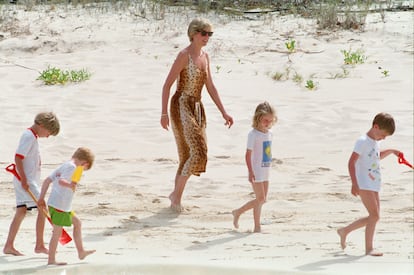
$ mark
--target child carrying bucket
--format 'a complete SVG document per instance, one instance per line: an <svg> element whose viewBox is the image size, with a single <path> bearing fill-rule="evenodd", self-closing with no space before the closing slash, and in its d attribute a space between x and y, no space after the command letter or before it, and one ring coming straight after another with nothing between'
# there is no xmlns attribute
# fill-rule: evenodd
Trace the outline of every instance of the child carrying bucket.
<svg viewBox="0 0 414 275"><path fill-rule="evenodd" d="M72 210L72 201L75 190L84 169L88 170L92 167L94 160L94 155L89 148L80 147L74 153L71 160L66 162L51 173L51 175L44 180L38 202L38 208L46 208L45 196L51 183L53 183L52 190L48 200L48 207L53 226L53 233L49 245L48 265L65 265L65 262L57 262L55 258L58 242L62 232L63 226L71 226L73 223L73 236L79 259L83 260L87 256L95 252L95 250L85 250L82 242L81 221Z"/></svg>

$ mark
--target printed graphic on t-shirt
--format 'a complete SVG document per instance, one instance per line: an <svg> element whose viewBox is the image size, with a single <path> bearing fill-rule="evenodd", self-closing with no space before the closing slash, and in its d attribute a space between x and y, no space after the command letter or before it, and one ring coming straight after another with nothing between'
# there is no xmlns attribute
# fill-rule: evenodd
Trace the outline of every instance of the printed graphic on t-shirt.
<svg viewBox="0 0 414 275"><path fill-rule="evenodd" d="M378 165L377 164L376 159L380 158L379 157L378 151L377 153L374 148L368 154L368 156L371 162L372 162L371 166L368 170L368 175L371 180L374 181L380 177L380 170Z"/></svg>
<svg viewBox="0 0 414 275"><path fill-rule="evenodd" d="M262 167L269 167L271 164L272 159L271 148L271 141L264 141L263 144L262 164Z"/></svg>

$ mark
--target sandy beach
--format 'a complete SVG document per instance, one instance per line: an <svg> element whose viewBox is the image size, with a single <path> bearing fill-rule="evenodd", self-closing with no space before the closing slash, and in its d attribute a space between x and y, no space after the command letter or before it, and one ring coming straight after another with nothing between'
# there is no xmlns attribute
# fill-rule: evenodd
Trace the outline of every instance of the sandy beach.
<svg viewBox="0 0 414 275"><path fill-rule="evenodd" d="M164 80L179 50L188 45L187 25L198 14L189 9L169 8L164 11L162 20L149 12L145 17L137 15L137 7L127 10L46 6L27 11L13 4L1 12L14 20L0 22L0 166L5 167L14 160L14 154L23 130L31 126L36 113L50 110L58 115L62 127L58 136L39 140L42 162L42 179L70 157L78 146L90 147L96 154L95 166L84 175L73 201L74 209L82 221L85 248L98 250L83 261L78 259L73 242L58 248L57 258L69 262L66 267L47 267L47 255L34 254L36 210L27 214L14 244L25 256L0 255L0 274L177 274L414 274L414 229L413 170L398 163L394 155L382 160L381 218L377 226L374 245L384 253L383 257L364 256L364 229L349 234L347 248L342 251L336 230L367 214L358 197L352 197L347 163L356 139L370 128L373 117L381 111L394 115L397 128L394 135L381 142L381 148L394 148L403 152L407 160L414 163L413 134L413 12L386 12L384 21L378 13L369 14L364 30L319 31L314 20L290 15L267 14L233 18L212 13L202 15L214 24L214 34L205 50L210 54L213 77L224 105L236 122L229 130L207 92L202 93L206 110L209 157L206 173L189 179L183 198L184 213L178 214L170 210L168 195L172 192L177 164L177 154L173 133L160 127L161 90ZM244 160L247 136L255 106L265 99L275 106L279 120L273 129L273 162L268 200L262 209L263 233L254 234L252 213L241 216L239 229L233 228L231 211L253 197ZM4 246L15 209L15 199L11 174L0 172L0 246ZM75 70L86 69L93 74L90 79L80 83L46 86L36 77L49 66ZM367 60L362 64L344 66L342 50L362 50ZM296 40L296 52L288 54L284 43L290 39ZM46 224L44 239L48 242L52 233L51 226ZM318 85L314 91L304 86L310 78ZM288 79L274 80L272 75L288 72ZM303 78L303 82L295 82L295 75Z"/></svg>

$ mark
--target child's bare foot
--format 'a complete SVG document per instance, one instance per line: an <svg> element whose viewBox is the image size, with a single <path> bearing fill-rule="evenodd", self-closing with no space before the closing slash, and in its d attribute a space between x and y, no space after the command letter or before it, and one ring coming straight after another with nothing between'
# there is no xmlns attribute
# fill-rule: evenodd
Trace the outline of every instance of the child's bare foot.
<svg viewBox="0 0 414 275"><path fill-rule="evenodd" d="M44 247L36 248L34 249L35 253L39 253L48 254L49 252L47 248L43 246Z"/></svg>
<svg viewBox="0 0 414 275"><path fill-rule="evenodd" d="M239 224L238 223L240 215L237 212L237 210L233 210L232 212L233 218L233 224L236 229L238 229L239 228Z"/></svg>
<svg viewBox="0 0 414 275"><path fill-rule="evenodd" d="M366 255L373 256L383 256L383 253L378 251L372 250L367 252L366 251Z"/></svg>
<svg viewBox="0 0 414 275"><path fill-rule="evenodd" d="M341 228L337 230L338 235L340 236L340 240L341 248L344 249L346 248L346 235L343 228Z"/></svg>
<svg viewBox="0 0 414 275"><path fill-rule="evenodd" d="M10 247L6 247L3 249L3 253L6 254L17 256L24 256L24 254L23 254L17 250L13 247L9 248Z"/></svg>
<svg viewBox="0 0 414 275"><path fill-rule="evenodd" d="M58 262L54 261L50 261L49 260L48 265L65 265L68 263L64 262Z"/></svg>
<svg viewBox="0 0 414 275"><path fill-rule="evenodd" d="M79 259L82 260L86 258L87 256L96 252L96 250L85 250L83 251L78 254Z"/></svg>
<svg viewBox="0 0 414 275"><path fill-rule="evenodd" d="M261 227L255 227L253 232L256 233L260 233L261 231Z"/></svg>

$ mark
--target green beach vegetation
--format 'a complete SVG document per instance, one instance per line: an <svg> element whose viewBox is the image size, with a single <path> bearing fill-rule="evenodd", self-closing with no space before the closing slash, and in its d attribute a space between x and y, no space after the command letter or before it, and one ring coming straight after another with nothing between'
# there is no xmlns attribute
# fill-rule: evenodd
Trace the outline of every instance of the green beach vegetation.
<svg viewBox="0 0 414 275"><path fill-rule="evenodd" d="M367 14L371 12L380 13L384 21L385 11L406 10L413 9L412 3L408 1L396 0L349 0L345 1L341 0L242 0L238 1L228 0L110 0L106 1L96 0L0 0L0 24L6 21L10 15L2 12L1 7L7 5L22 5L27 12L38 6L42 6L49 5L51 10L56 5L64 5L85 8L89 8L93 7L98 8L103 12L111 10L125 11L129 12L138 17L147 18L150 14L156 19L161 20L164 18L165 12L169 7L175 7L179 6L195 10L201 13L215 12L225 14L234 19L242 18L249 15L254 14L277 13L281 15L290 14L316 19L317 28L322 29L334 29L338 28L347 29L363 29Z"/></svg>
<svg viewBox="0 0 414 275"><path fill-rule="evenodd" d="M41 80L44 84L49 85L61 84L61 85L65 84L69 82L75 82L75 83L84 81L90 79L91 75L92 74L85 69L77 70L63 70L59 68L49 66L46 70L42 71L37 79L37 80Z"/></svg>

